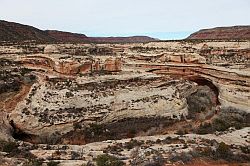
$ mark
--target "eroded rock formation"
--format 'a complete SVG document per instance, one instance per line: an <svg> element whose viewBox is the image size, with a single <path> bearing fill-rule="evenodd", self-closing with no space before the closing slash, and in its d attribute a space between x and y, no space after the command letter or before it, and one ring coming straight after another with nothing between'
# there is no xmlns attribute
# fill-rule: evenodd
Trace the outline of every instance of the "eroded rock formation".
<svg viewBox="0 0 250 166"><path fill-rule="evenodd" d="M18 145L20 149L27 147L28 152L41 159L58 160L65 164L71 160L77 160L75 164L88 164L84 161L94 162L94 158L103 153L113 154L130 165L155 161L154 155L162 156L163 164L167 161L176 162L170 152L175 150L178 157L185 152L191 156L190 161L197 162L196 158L202 158L203 151L212 145L215 149L219 147L222 141L226 139L225 143L232 146L232 152L245 156L240 162L244 163L248 160L249 154L245 153L246 149L240 150L249 145L250 83L249 65L250 61L249 52L249 41L201 41L197 42L187 41L163 42L124 44L77 44L29 45L0 46L1 77L0 86L1 133L0 138L6 140L19 140ZM132 154L136 152L146 155L146 151L150 151L150 155L137 162ZM211 155L216 155L211 153L205 162L210 163ZM194 157L194 152L198 152L200 156ZM120 153L113 149L121 149ZM175 134L184 135L182 138ZM201 144L204 149L196 145ZM171 146L174 144L178 145L178 147ZM113 139L118 141L108 141ZM226 163L229 161L224 158Z"/></svg>

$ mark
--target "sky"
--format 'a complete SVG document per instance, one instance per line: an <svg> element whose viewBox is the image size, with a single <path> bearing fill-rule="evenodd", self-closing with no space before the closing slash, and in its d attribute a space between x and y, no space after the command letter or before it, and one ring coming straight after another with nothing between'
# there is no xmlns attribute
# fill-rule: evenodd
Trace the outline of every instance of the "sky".
<svg viewBox="0 0 250 166"><path fill-rule="evenodd" d="M161 39L179 39L187 37L191 33L201 29L222 26L245 25L250 25L250 0L0 0L0 19L25 24L31 25L43 30L52 29L86 34L88 36L122 36L145 35Z"/></svg>

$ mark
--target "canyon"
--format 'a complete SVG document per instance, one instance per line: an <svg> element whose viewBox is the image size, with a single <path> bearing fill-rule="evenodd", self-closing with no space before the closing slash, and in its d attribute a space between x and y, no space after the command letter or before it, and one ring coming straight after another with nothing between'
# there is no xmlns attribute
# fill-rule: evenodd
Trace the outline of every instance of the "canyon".
<svg viewBox="0 0 250 166"><path fill-rule="evenodd" d="M52 163L62 165L98 165L108 162L114 165L240 165L249 165L250 153L250 41L245 39L235 40L191 40L105 43L74 43L68 34L52 31L54 36L65 38L72 42L62 43L47 43L30 41L26 42L6 41L1 43L0 48L0 152L1 165L48 165ZM78 33L77 38L87 37Z"/></svg>
<svg viewBox="0 0 250 166"><path fill-rule="evenodd" d="M204 147L208 147L207 140L216 140L218 146L225 136L227 145L233 146L233 151L238 152L240 147L249 147L250 79L249 71L250 47L250 41L202 41L198 42L186 41L174 42L157 42L125 44L20 44L3 45L0 47L1 65L1 129L0 138L5 141L18 140L18 148L23 149L28 148L29 153L42 161L59 160L61 165L78 165L92 163L97 156L106 152L121 159L126 163L142 162L134 165L157 162L172 161L170 150L174 150L177 156L184 153L187 155L199 147L197 142ZM151 154L138 161L133 157L132 153L145 154L147 150ZM201 162L210 163L209 159L198 157L201 161L195 159L190 162ZM162 156L162 161L154 160L156 154ZM13 165L24 160L15 159ZM227 119L231 119L232 124L228 124ZM76 159L72 158L72 154L77 155ZM177 147L168 147L173 145L174 141ZM114 147L114 152L109 148ZM131 144L132 148L126 148ZM121 148L121 152L116 151ZM197 140L192 143L193 139Z"/></svg>

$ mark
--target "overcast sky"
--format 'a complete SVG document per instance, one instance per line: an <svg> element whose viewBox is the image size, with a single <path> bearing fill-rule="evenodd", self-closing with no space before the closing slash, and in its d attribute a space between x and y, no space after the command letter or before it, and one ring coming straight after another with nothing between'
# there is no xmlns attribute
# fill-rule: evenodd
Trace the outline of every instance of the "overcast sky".
<svg viewBox="0 0 250 166"><path fill-rule="evenodd" d="M221 26L244 25L250 25L250 0L0 0L0 19L4 20L17 22L34 26L41 29L54 29L73 32L83 33L89 36L119 36L142 35L148 35L163 39L183 38L190 33L200 29Z"/></svg>

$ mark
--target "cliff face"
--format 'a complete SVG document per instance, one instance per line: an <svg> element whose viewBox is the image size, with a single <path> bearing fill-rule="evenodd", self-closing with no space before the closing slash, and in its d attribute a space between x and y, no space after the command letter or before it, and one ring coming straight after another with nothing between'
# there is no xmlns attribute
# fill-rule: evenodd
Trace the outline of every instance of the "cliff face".
<svg viewBox="0 0 250 166"><path fill-rule="evenodd" d="M209 29L204 29L194 33L190 35L187 39L250 39L250 26L234 26L232 27L220 27Z"/></svg>

